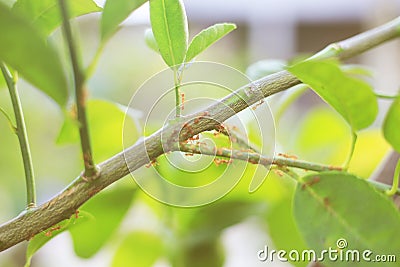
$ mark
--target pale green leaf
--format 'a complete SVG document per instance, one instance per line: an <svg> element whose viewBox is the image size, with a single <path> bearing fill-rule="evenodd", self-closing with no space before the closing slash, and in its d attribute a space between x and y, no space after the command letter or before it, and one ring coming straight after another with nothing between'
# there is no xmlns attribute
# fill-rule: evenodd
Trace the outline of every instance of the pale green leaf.
<svg viewBox="0 0 400 267"><path fill-rule="evenodd" d="M53 31L59 26L61 25L62 21L58 4L58 0L42 0L38 1L26 0L18 0L13 7L13 11L18 13L22 15L26 18L38 29L43 32L44 35L49 35ZM94 1L90 0L68 0L67 3L68 3L70 16L72 18L91 13L101 11L101 9Z"/></svg>
<svg viewBox="0 0 400 267"><path fill-rule="evenodd" d="M87 102L88 120L89 128L91 135L91 140L93 147L93 155L96 161L102 161L123 150L123 140L125 145L128 145L128 141L122 139L123 126L130 135L133 142L139 137L139 134L132 119L128 116L125 117L125 113L121 109L118 104L102 100L90 100ZM70 143L80 144L78 125L76 118L75 110L65 115L65 120L57 139L57 144L72 144Z"/></svg>
<svg viewBox="0 0 400 267"><path fill-rule="evenodd" d="M153 50L158 53L160 53L160 51L156 41L154 37L154 35L151 29L146 29L145 34L145 41L147 46Z"/></svg>
<svg viewBox="0 0 400 267"><path fill-rule="evenodd" d="M294 216L299 228L310 248L316 251L317 255L321 255L321 250L338 249L337 240L345 239L347 245L342 251L357 250L361 253L366 250L372 251L371 259L378 255L397 255L400 250L400 241L398 231L400 227L400 215L393 203L385 196L374 189L365 181L350 174L337 172L327 172L303 177L297 187L294 202ZM325 266L349 266L349 262L343 261L329 261L327 255L322 263ZM362 260L358 262L351 262L351 266L366 266L366 262ZM398 264L386 262L384 266L398 266Z"/></svg>
<svg viewBox="0 0 400 267"><path fill-rule="evenodd" d="M360 130L367 127L372 124L376 117L378 110L377 100L370 85L363 81L346 75L340 68L337 62L330 60L325 60L319 61L309 60L297 64L287 69L300 79L304 83L309 85L330 105L348 122L354 131Z"/></svg>
<svg viewBox="0 0 400 267"><path fill-rule="evenodd" d="M263 77L271 74L285 69L286 63L285 61L281 60L275 60L269 59L271 60L262 60L254 63L248 67L246 71L246 75L249 76L250 79L255 80L259 79Z"/></svg>
<svg viewBox="0 0 400 267"><path fill-rule="evenodd" d="M358 76L371 77L373 76L373 72L365 66L361 65L353 64L345 64L347 65L342 65L341 68L346 74Z"/></svg>
<svg viewBox="0 0 400 267"><path fill-rule="evenodd" d="M194 37L190 44L187 52L185 61L188 62L190 61L214 43L235 29L236 29L236 25L231 23L223 23L219 24L216 24L207 28L203 30L198 34Z"/></svg>
<svg viewBox="0 0 400 267"><path fill-rule="evenodd" d="M383 130L385 138L393 147L398 152L400 152L400 131L399 133L400 125L400 97L397 97L395 101L392 104L386 116L383 127Z"/></svg>
<svg viewBox="0 0 400 267"><path fill-rule="evenodd" d="M145 267L149 267L153 266L156 261L163 255L164 249L163 241L161 237L149 232L133 232L126 237L118 247L113 259L111 267L123 267L128 266Z"/></svg>
<svg viewBox="0 0 400 267"><path fill-rule="evenodd" d="M60 58L51 44L47 43L45 37L38 32L26 19L14 13L8 8L0 3L0 30L1 34L0 43L0 60L4 62L18 72L22 77L52 98L60 105L65 105L68 95L66 79L62 66Z"/></svg>
<svg viewBox="0 0 400 267"><path fill-rule="evenodd" d="M70 229L70 231L74 245L74 249L77 255L84 258L89 258L96 254L111 237L120 225L130 206L136 190L133 186L121 186L104 191L94 197L84 204L81 209L93 215L95 218ZM93 192L94 195L97 192Z"/></svg>
<svg viewBox="0 0 400 267"><path fill-rule="evenodd" d="M119 24L125 20L132 12L138 8L148 0L108 0L105 4L104 9L101 20L101 37L102 41L107 40L111 35L115 33L118 29Z"/></svg>
<svg viewBox="0 0 400 267"><path fill-rule="evenodd" d="M35 235L29 242L26 253L26 262L25 267L29 267L33 256L36 252L48 242L59 234L65 231L83 223L91 219L93 217L88 213L83 211L79 211L69 219L65 220L50 228L40 233Z"/></svg>
<svg viewBox="0 0 400 267"><path fill-rule="evenodd" d="M183 63L187 51L188 41L188 27L186 14L182 0L150 0L150 18L153 32L159 48L162 57L168 66L178 68L181 63Z"/></svg>

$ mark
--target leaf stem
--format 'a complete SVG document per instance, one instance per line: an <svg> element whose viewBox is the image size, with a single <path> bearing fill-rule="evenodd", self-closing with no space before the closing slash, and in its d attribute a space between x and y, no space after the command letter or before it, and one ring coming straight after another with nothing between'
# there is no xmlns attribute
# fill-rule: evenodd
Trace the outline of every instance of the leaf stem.
<svg viewBox="0 0 400 267"><path fill-rule="evenodd" d="M391 189L389 189L385 191L386 195L391 196L392 196L399 192L399 188L400 172L400 159L399 159L396 166L393 178L393 183Z"/></svg>
<svg viewBox="0 0 400 267"><path fill-rule="evenodd" d="M282 117L282 116L288 108L293 103L298 99L310 88L308 85L304 84L300 84L300 85L295 86L289 91L285 92L285 96L284 94L280 100L279 98L279 102L277 110L274 116L274 121L279 122Z"/></svg>
<svg viewBox="0 0 400 267"><path fill-rule="evenodd" d="M353 131L352 130L351 139L351 145L349 153L345 162L343 166L344 171L345 170L348 170L351 160L353 156L357 139L357 134Z"/></svg>
<svg viewBox="0 0 400 267"><path fill-rule="evenodd" d="M399 97L399 95L387 95L375 92L375 94L374 92L375 96L382 99L393 100Z"/></svg>
<svg viewBox="0 0 400 267"><path fill-rule="evenodd" d="M86 74L86 79L90 78L93 74L97 66L99 60L105 47L106 42L101 42L98 47L94 56L88 67L87 67L85 72Z"/></svg>
<svg viewBox="0 0 400 267"><path fill-rule="evenodd" d="M77 112L77 116L79 124L79 131L84 164L84 170L83 177L87 178L96 177L98 174L98 170L95 164L93 159L91 146L90 141L89 129L87 120L86 109L86 96L87 92L85 86L85 76L82 70L82 68L77 55L77 51L75 46L69 21L69 17L68 8L65 0L59 0L59 4L63 22L62 21L64 34L68 45L70 58L73 70L74 81Z"/></svg>
<svg viewBox="0 0 400 267"><path fill-rule="evenodd" d="M36 207L36 193L35 180L32 159L26 128L22 107L18 91L16 85L15 81L12 76L8 69L2 61L0 66L8 88L14 112L16 123L16 127L14 127L9 116L4 113L8 119L10 124L14 128L18 138L20 146L25 174L26 187L27 195L27 208L30 209Z"/></svg>
<svg viewBox="0 0 400 267"><path fill-rule="evenodd" d="M176 116L177 118L181 116L181 97L180 92L181 80L179 77L179 70L176 70L175 68L173 69L174 73L174 79L175 97L175 104Z"/></svg>
<svg viewBox="0 0 400 267"><path fill-rule="evenodd" d="M11 118L8 114L4 109L0 107L0 111L5 117L8 122L9 125L13 132L14 133L16 133L17 129L17 128L14 124Z"/></svg>

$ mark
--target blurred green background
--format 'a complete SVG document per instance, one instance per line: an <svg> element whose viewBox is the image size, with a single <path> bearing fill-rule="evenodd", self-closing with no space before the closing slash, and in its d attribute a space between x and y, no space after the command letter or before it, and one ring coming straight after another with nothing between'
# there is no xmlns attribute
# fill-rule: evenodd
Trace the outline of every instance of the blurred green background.
<svg viewBox="0 0 400 267"><path fill-rule="evenodd" d="M211 205L194 209L181 209L162 205L136 189L135 184L131 177L127 177L102 194L97 201L84 207L99 215L97 221L86 229L77 230L71 237L81 241L75 242L75 249L81 257L76 257L70 235L66 232L51 241L34 258L32 266L111 266L143 266L130 261L134 258L155 263L157 267L168 266L168 255L188 266L221 266L233 267L240 266L262 266L255 253L266 245L283 249L304 248L304 243L298 235L294 222L290 216L293 185L292 181L273 172L268 177L260 190L253 194L246 192L256 166L247 166L239 185L223 199ZM342 39L392 18L399 5L394 1L337 1L326 8L317 1L305 1L299 4L295 1L266 1L258 2L234 1L229 5L224 1L185 1L191 33L196 33L215 22L229 21L237 24L238 28L198 58L202 60L223 63L245 73L249 65L259 60L283 59L288 60L299 54L314 52L333 41ZM122 141L124 113L106 100L126 106L134 93L147 79L165 68L160 56L145 46L143 32L149 27L146 6L134 13L106 46L95 71L88 84L91 102L89 109L95 160L102 161L123 149ZM56 142L64 121L64 114L53 101L21 80L19 85L33 157L33 162L37 180L38 200L41 204L67 186L82 170L79 147L71 132ZM350 129L336 113L311 92L307 92L292 105L276 123L277 151L295 155L304 160L339 165L345 160L350 144ZM21 212L25 204L24 176L17 138L10 129L5 119L0 118L0 221L5 222ZM399 42L395 41L354 59L353 63L367 64L374 74L371 80L377 90L390 94L397 90L399 82L398 72L400 67L396 59L399 54ZM370 176L389 151L389 147L383 139L379 129L383 114L373 126L360 134L350 171L365 178ZM74 24L85 64L91 61L99 42L99 16L91 15L78 18ZM25 243L0 254L0 267L24 266ZM125 125L132 134L128 143L134 142L141 134L137 121L128 120ZM172 179L189 178L165 165L160 165L158 169ZM12 114L7 90L3 87L0 91L0 106ZM61 42L61 34L58 29L49 39L57 44L61 54L67 49ZM208 178L221 172L225 167L211 166L204 175ZM277 112L282 94L269 100L273 114ZM251 142L257 144L259 137L249 123L248 129ZM149 170L143 170L144 175L155 175ZM236 167L244 167L237 163L231 171L233 176ZM381 102L382 115L387 107ZM154 122L153 129L160 126L160 122ZM286 262L272 266L289 266ZM209 76L220 74L210 72ZM170 250L165 251L165 243Z"/></svg>

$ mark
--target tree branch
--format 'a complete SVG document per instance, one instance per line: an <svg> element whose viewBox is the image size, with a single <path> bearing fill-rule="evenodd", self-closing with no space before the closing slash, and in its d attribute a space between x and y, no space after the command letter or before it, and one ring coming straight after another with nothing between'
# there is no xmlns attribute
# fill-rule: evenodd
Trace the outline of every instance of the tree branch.
<svg viewBox="0 0 400 267"><path fill-rule="evenodd" d="M281 71L253 82L241 88L204 110L190 116L184 117L174 123L170 124L99 165L102 170L97 179L88 182L79 177L72 182L70 186L50 200L30 212L26 212L0 226L0 252L22 241L27 240L36 234L69 217L84 203L94 195L109 185L142 166L164 153L172 150L176 143L183 141L199 133L213 129L219 124L232 116L264 98L287 89L300 83L298 79L287 71ZM336 43L335 47L341 48L332 55L341 59L345 59L363 52L400 35L400 17L389 23L341 42ZM167 140L163 148L161 139Z"/></svg>

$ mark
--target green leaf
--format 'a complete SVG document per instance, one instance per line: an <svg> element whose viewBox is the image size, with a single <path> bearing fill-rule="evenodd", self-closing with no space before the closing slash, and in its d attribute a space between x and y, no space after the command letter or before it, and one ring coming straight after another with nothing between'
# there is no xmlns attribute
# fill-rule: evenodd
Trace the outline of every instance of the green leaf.
<svg viewBox="0 0 400 267"><path fill-rule="evenodd" d="M145 34L145 41L147 46L153 50L158 53L160 53L160 51L156 41L154 37L154 35L151 29L146 29Z"/></svg>
<svg viewBox="0 0 400 267"><path fill-rule="evenodd" d="M332 60L323 60L319 61L309 60L297 64L288 68L288 70L300 79L304 83L309 85L330 105L348 122L354 131L360 130L369 126L375 120L378 110L377 100L370 85L363 81L346 75L340 68L337 62Z"/></svg>
<svg viewBox="0 0 400 267"><path fill-rule="evenodd" d="M102 161L122 150L123 150L123 140L125 145L128 145L128 141L123 139L123 127L130 133L130 137L134 142L140 136L133 122L128 115L125 119L125 114L119 105L111 102L100 100L90 100L87 102L88 122L90 129L91 137L91 141L93 145L93 154L97 162L98 161ZM79 144L78 123L74 111L73 111L65 115L65 120L57 139L57 144L65 144L72 143Z"/></svg>
<svg viewBox="0 0 400 267"><path fill-rule="evenodd" d="M353 64L347 64L341 66L342 71L346 73L346 74L360 76L372 77L373 75L372 71L365 66L361 65Z"/></svg>
<svg viewBox="0 0 400 267"><path fill-rule="evenodd" d="M400 214L392 202L382 194L378 192L365 181L347 173L333 172L326 172L303 177L297 187L294 202L294 216L300 230L309 246L316 251L317 255L324 249L338 249L336 242L340 239L345 239L348 245L344 250L357 250L361 253L366 250L372 251L373 255L397 255L400 250L400 242L398 230L400 226ZM348 266L349 262L341 261L334 262L325 257L324 266ZM353 262L351 266L366 266L365 261ZM387 263L387 266L398 266L395 264Z"/></svg>
<svg viewBox="0 0 400 267"><path fill-rule="evenodd" d="M259 79L263 77L271 74L285 69L286 63L285 61L279 60L262 60L257 62L256 62L249 66L246 71L246 75L250 77L250 79L255 80Z"/></svg>
<svg viewBox="0 0 400 267"><path fill-rule="evenodd" d="M278 194L277 199L268 199L268 208L266 218L269 236L278 250L283 250L287 251L294 250L300 251L308 249L303 238L302 237L296 224L293 215L293 201L295 188L293 183L289 183L284 177L280 177L272 172L268 175L265 186L267 188L265 192L267 194L266 198L271 198L271 196L269 195ZM294 261L290 263L297 267L305 267L308 263L307 261L297 262Z"/></svg>
<svg viewBox="0 0 400 267"><path fill-rule="evenodd" d="M101 20L101 37L102 41L106 40L114 34L118 29L119 24L125 20L131 13L145 3L148 0L108 0L105 4L104 9Z"/></svg>
<svg viewBox="0 0 400 267"><path fill-rule="evenodd" d="M205 242L208 240L213 240L220 235L223 230L233 225L241 222L251 216L258 215L265 210L265 205L262 203L258 203L250 202L247 200L229 200L225 201L219 201L207 206L198 208L194 210L179 210L179 215L181 226L187 233L187 237L186 244L195 244Z"/></svg>
<svg viewBox="0 0 400 267"><path fill-rule="evenodd" d="M207 28L203 30L193 38L190 44L187 52L185 61L188 62L190 61L214 43L235 29L236 29L236 25L231 23L222 23L220 24L216 24Z"/></svg>
<svg viewBox="0 0 400 267"><path fill-rule="evenodd" d="M45 41L45 37L40 34L28 21L16 14L13 14L10 9L0 3L0 30L1 34L0 43L0 59L15 70L19 72L21 76L55 100L59 105L65 105L68 95L66 79L62 66L60 58L53 47Z"/></svg>
<svg viewBox="0 0 400 267"><path fill-rule="evenodd" d="M70 231L74 245L74 249L77 255L84 258L89 258L99 251L106 242L110 239L121 223L131 204L136 189L131 186L120 186L110 190L104 191L92 198L82 206L82 210L88 212L94 216L94 219L75 227L71 228Z"/></svg>
<svg viewBox="0 0 400 267"><path fill-rule="evenodd" d="M59 26L61 25L62 21L58 4L58 0L42 0L38 1L26 0L18 0L14 5L12 9L26 18L38 29L45 35L47 36ZM98 12L102 10L94 1L90 0L68 0L69 10L71 18L77 17L83 15L95 12Z"/></svg>
<svg viewBox="0 0 400 267"><path fill-rule="evenodd" d="M153 233L147 232L135 232L130 234L125 238L117 249L112 262L112 267L121 267L130 266L145 267L149 267L153 266L156 261L162 256L164 251L164 247L162 239L158 236Z"/></svg>
<svg viewBox="0 0 400 267"><path fill-rule="evenodd" d="M392 104L386 116L383 127L383 131L385 138L393 147L398 152L400 152L400 135L399 131L400 121L400 97L397 97L395 101Z"/></svg>
<svg viewBox="0 0 400 267"><path fill-rule="evenodd" d="M74 215L69 219L67 219L48 229L34 236L29 242L26 253L26 262L25 267L29 267L33 256L36 252L48 242L56 236L65 231L83 223L87 221L91 218L91 214L81 211Z"/></svg>
<svg viewBox="0 0 400 267"><path fill-rule="evenodd" d="M220 267L224 266L225 252L223 247L219 239L216 237L213 239L202 242L188 246L184 245L181 252L182 256L182 260L177 257L174 258L175 262L172 263L172 266L178 266L203 267L205 266Z"/></svg>
<svg viewBox="0 0 400 267"><path fill-rule="evenodd" d="M186 14L182 0L150 0L150 18L153 32L159 48L162 57L169 67L179 68L179 66L184 60L186 54L188 43L188 27Z"/></svg>

